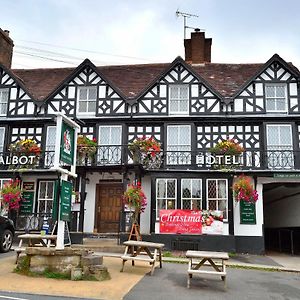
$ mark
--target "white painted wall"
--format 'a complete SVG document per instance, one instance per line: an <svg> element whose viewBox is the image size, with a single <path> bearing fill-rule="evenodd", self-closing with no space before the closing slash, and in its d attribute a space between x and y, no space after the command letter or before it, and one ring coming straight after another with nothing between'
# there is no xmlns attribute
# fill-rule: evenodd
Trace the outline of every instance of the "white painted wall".
<svg viewBox="0 0 300 300"><path fill-rule="evenodd" d="M263 192L262 194L263 188L262 183L259 182L259 177L256 188L256 189L258 193L258 199L256 203L256 224L252 225L248 224L240 224L240 207L239 203L234 203L233 209L234 217L234 235L239 236L262 236L263 234L262 228L263 222Z"/></svg>
<svg viewBox="0 0 300 300"><path fill-rule="evenodd" d="M147 200L147 204L145 212L141 214L140 219L140 228L141 234L149 234L150 232L150 226L151 206L151 178L150 176L146 176L142 178L142 188L146 196Z"/></svg>

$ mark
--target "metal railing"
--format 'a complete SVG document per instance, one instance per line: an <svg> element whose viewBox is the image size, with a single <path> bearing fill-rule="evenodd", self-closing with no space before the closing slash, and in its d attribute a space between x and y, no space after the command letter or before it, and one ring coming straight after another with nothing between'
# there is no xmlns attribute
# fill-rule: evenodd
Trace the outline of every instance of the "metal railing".
<svg viewBox="0 0 300 300"><path fill-rule="evenodd" d="M140 165L145 169L184 168L188 167L191 169L209 169L213 170L220 169L278 170L287 170L300 169L300 151L296 151L288 149L276 150L247 150L239 155L219 155L213 154L208 151L161 151L149 152L135 151L134 153L129 150L127 145L98 146L95 153L77 157L77 166L89 167L102 166ZM42 151L40 155L27 160L24 156L8 152L0 153L0 170L33 169L48 169L53 166L55 151Z"/></svg>

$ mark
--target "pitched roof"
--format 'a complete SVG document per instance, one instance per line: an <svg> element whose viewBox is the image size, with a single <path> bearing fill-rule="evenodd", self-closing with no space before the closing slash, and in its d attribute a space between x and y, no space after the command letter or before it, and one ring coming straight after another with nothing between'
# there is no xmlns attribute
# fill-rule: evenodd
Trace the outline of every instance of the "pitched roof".
<svg viewBox="0 0 300 300"><path fill-rule="evenodd" d="M207 63L206 64L190 65L191 69L210 84L216 91L224 97L231 97L240 90L242 86L261 70L265 64L229 64ZM124 65L114 66L103 66L97 67L98 71L105 76L107 80L117 88L128 98L136 98L149 85L168 69L171 63L161 63L157 64ZM38 100L43 100L55 90L66 78L72 74L76 68L50 68L48 69L15 69L11 71L20 79L31 94ZM289 65L293 71L299 74L298 69L291 64Z"/></svg>

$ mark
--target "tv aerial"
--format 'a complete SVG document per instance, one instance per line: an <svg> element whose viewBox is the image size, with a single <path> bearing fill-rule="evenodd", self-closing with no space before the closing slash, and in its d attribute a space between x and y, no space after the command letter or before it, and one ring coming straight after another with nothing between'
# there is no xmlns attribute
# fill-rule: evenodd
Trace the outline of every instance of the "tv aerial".
<svg viewBox="0 0 300 300"><path fill-rule="evenodd" d="M177 9L176 14L177 17L183 17L184 19L184 39L186 39L186 30L187 28L192 29L199 29L197 28L191 27L186 25L186 19L188 18L195 17L199 17L198 15L186 13L184 12L182 12ZM200 29L199 30L200 32Z"/></svg>

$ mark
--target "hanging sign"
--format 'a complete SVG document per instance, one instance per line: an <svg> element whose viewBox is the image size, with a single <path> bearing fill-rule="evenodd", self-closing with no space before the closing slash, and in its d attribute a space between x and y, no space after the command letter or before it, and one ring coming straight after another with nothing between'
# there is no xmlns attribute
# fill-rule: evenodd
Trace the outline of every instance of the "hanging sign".
<svg viewBox="0 0 300 300"><path fill-rule="evenodd" d="M256 224L256 212L255 203L252 203L244 201L240 201L240 223L243 224Z"/></svg>
<svg viewBox="0 0 300 300"><path fill-rule="evenodd" d="M71 205L72 187L72 183L64 180L62 180L61 183L60 202L60 220L65 221L70 221L71 219Z"/></svg>
<svg viewBox="0 0 300 300"><path fill-rule="evenodd" d="M74 151L75 143L74 138L75 134L75 130L65 122L63 120L62 125L61 134L60 153L60 160L66 164L69 165L73 165L74 159Z"/></svg>

